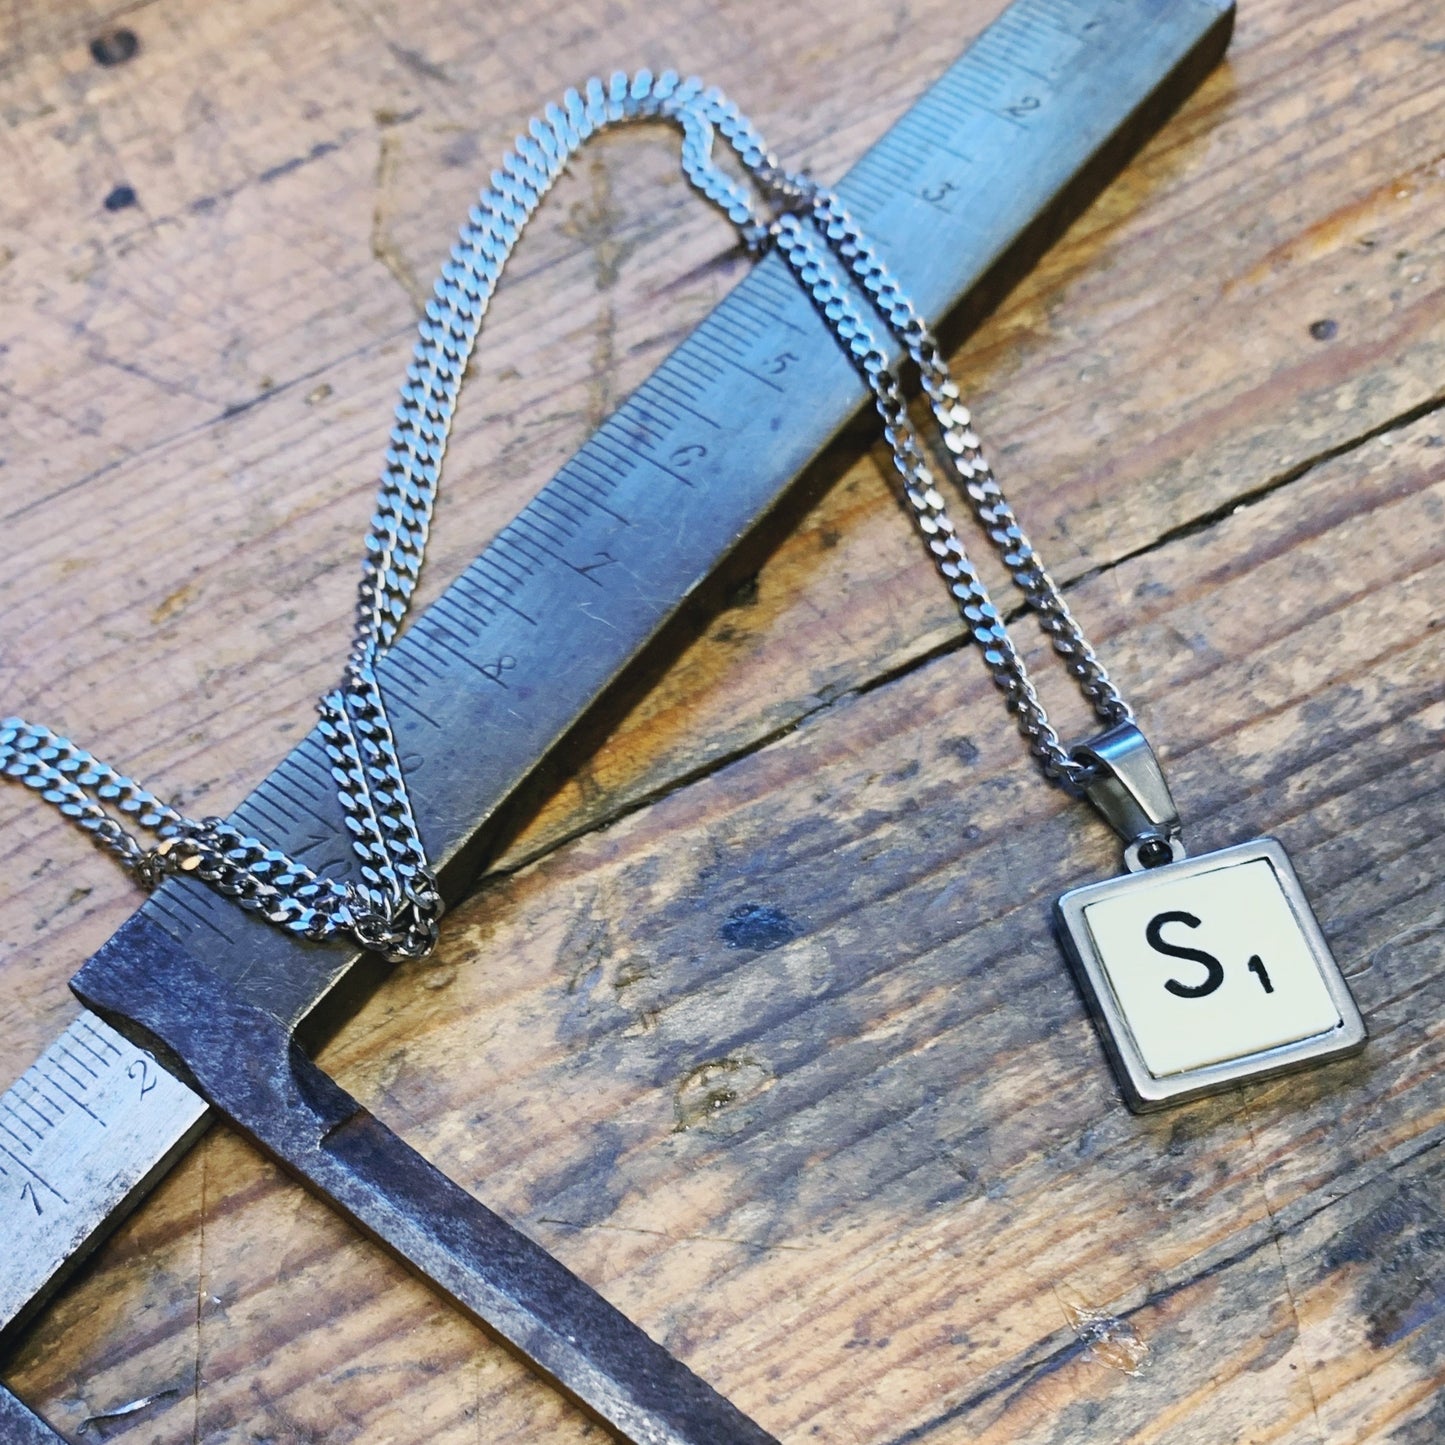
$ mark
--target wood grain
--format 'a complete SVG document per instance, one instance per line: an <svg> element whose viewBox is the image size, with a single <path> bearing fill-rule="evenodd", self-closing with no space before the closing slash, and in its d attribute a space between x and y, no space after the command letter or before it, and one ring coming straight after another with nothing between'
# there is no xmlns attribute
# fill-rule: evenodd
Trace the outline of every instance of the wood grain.
<svg viewBox="0 0 1445 1445"><path fill-rule="evenodd" d="M1361 1059L1142 1122L1124 1113L1045 922L1053 893L1116 866L1103 830L1033 777L887 493L881 458L842 451L824 465L819 504L529 824L429 966L403 969L325 1056L326 1066L456 1178L510 1215L787 1441L1422 1441L1443 1428L1441 770L1445 144L1439 131L1441 21L1430 4L1270 0L1244 8L1232 58L957 356L1016 502L1165 753L1197 848L1273 830L1291 847L1374 1033ZM10 182L0 218L7 567L0 666L6 708L51 721L191 802L224 809L299 735L340 654L368 492L420 293L479 179L538 102L594 68L702 61L787 154L836 175L998 8L920 3L903 12L729 3L538 7L268 3L15 6L0 33L0 130ZM600 1434L231 1136L215 1130L20 1345L6 1378L76 1440L552 1442ZM462 413L427 588L433 594L741 272L724 227L685 197L666 137L602 143L563 185L498 301ZM0 1057L20 1067L71 1012L63 981L134 904L125 882L26 799L6 794L0 906ZM141 42L129 61L99 65L89 42L120 25ZM1044 688L1076 729L1058 674Z"/></svg>

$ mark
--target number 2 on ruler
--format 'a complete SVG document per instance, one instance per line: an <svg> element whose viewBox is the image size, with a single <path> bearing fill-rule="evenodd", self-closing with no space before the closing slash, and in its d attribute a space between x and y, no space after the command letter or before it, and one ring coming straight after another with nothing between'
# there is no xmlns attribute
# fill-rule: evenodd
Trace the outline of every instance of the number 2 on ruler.
<svg viewBox="0 0 1445 1445"><path fill-rule="evenodd" d="M127 1077L134 1080L138 1080L140 1085L138 1097L143 1097L156 1087L156 1080L146 1059L136 1058L129 1066L127 1070Z"/></svg>

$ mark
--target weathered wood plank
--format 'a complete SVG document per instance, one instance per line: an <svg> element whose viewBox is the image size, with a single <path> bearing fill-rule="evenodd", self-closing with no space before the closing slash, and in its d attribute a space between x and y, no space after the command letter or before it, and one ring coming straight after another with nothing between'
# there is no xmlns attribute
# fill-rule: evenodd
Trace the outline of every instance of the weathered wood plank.
<svg viewBox="0 0 1445 1445"><path fill-rule="evenodd" d="M459 1179L501 1206L786 1439L1057 1441L1097 1438L1382 1440L1428 1411L1444 1380L1438 1147L1445 1134L1442 1052L1439 604L1444 578L1445 448L1429 420L1367 444L1204 531L1115 568L1077 589L1113 655L1151 674L1144 700L1201 848L1271 825L1291 846L1374 1029L1362 1058L1143 1121L1124 1113L1047 928L1047 899L1065 885L1113 866L1113 843L1027 773L972 654L949 655L833 709L793 735L500 882L460 911L437 961L400 971L326 1058L341 1079ZM16 1381L73 1427L103 1399L180 1387L150 1409L135 1438L560 1439L584 1434L410 1282L228 1138L216 1137L42 1325L22 1352Z"/></svg>
<svg viewBox="0 0 1445 1445"><path fill-rule="evenodd" d="M826 497L512 848L514 864L701 773L701 780L499 884L459 914L435 966L402 972L327 1060L411 1139L525 1225L787 1439L888 1440L1426 1440L1439 1416L1440 937L1439 452L1427 421L1290 482L1300 467L1437 398L1443 353L1437 17L1425 2L1248 5L1232 58L959 358L1019 508L1062 575L1082 577L1244 498L1249 510L1104 573L1079 589L1079 605L1166 750L1199 847L1276 827L1295 850L1377 1035L1361 1061L1142 1124L1121 1113L1043 920L1048 895L1114 863L1108 840L1030 777L971 656L917 663L957 634L870 457L839 456ZM702 58L786 152L836 175L996 9L990 4L816 14L753 5L521 7L151 3L135 7L21 6L0 39L7 188L0 225L7 450L0 499L9 534L0 666L5 705L62 725L206 808L227 806L298 736L341 654L358 536L418 294L480 176L538 101L591 69ZM552 1441L597 1433L231 1137L215 1134L30 1337L8 1377L67 1428L147 1395L159 1398L78 1438ZM428 589L436 590L740 271L726 232L676 185L671 141L636 136L599 147L559 193L495 310L458 436ZM0 1058L24 1060L70 1011L62 982L133 904L126 884L48 818L6 793L0 908ZM98 66L87 41L115 22L141 39L133 60ZM713 765L808 717L803 731L719 773Z"/></svg>

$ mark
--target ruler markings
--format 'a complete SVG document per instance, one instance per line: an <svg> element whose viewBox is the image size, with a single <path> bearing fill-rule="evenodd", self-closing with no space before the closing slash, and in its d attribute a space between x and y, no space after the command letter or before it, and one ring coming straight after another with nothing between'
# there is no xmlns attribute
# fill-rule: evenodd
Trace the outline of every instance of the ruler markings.
<svg viewBox="0 0 1445 1445"><path fill-rule="evenodd" d="M16 1125L37 1140L44 1137L31 1122L18 1113L11 1101L11 1096L7 1094L3 1102L3 1108ZM19 1143L24 1144L23 1139L6 1126L0 1124L0 1127L6 1127L6 1132ZM23 1102L17 1099L16 1103Z"/></svg>
<svg viewBox="0 0 1445 1445"><path fill-rule="evenodd" d="M635 405L630 405L613 413L613 417L603 426L606 432L621 432L624 438L639 446L646 447L657 443L660 439L649 424L639 415ZM630 428L631 436L627 435Z"/></svg>
<svg viewBox="0 0 1445 1445"><path fill-rule="evenodd" d="M58 1043L51 1058L52 1066L63 1073L77 1088L84 1092L88 1087L85 1080L72 1073L59 1061L62 1056L68 1059L86 1072L92 1080L98 1076L74 1058L64 1046Z"/></svg>
<svg viewBox="0 0 1445 1445"><path fill-rule="evenodd" d="M694 488L695 484L693 480L680 472L674 470L648 453L638 453L642 460L654 469L663 473L690 490Z"/></svg>
<svg viewBox="0 0 1445 1445"><path fill-rule="evenodd" d="M83 1098L73 1095L54 1079L49 1076L45 1076L50 1085L65 1096L69 1101L88 1115L102 1127L106 1127L105 1121L93 1112L85 1102ZM78 1082L71 1076L67 1074L66 1077L79 1086ZM59 1067L52 1059L52 1067Z"/></svg>
<svg viewBox="0 0 1445 1445"><path fill-rule="evenodd" d="M471 650L478 637L466 635L464 628L458 631L453 630L454 619L450 608L446 613L439 612L429 623L430 629L438 636L440 645L473 667L477 665Z"/></svg>
<svg viewBox="0 0 1445 1445"><path fill-rule="evenodd" d="M509 595L513 589L521 587L525 582L525 574L504 563L497 555L489 552L485 563L475 563L462 574L459 595L470 600L470 604L487 613L487 622L491 622L498 609L497 593Z"/></svg>
<svg viewBox="0 0 1445 1445"><path fill-rule="evenodd" d="M484 626L490 623L498 611L496 600L483 575L483 568L475 562L459 576L453 586L457 594L457 607L467 612L479 614L477 622ZM492 560L487 563L487 570L498 575L502 581L494 585L504 585L511 580Z"/></svg>
<svg viewBox="0 0 1445 1445"><path fill-rule="evenodd" d="M69 1204L69 1199L34 1168L24 1160L15 1155L7 1146L0 1144L0 1152L11 1159L20 1170L43 1187L64 1204Z"/></svg>
<svg viewBox="0 0 1445 1445"><path fill-rule="evenodd" d="M709 394L711 389L706 376L694 374L680 351L675 351L660 365L655 375L659 382L665 381L672 389L695 400Z"/></svg>
<svg viewBox="0 0 1445 1445"><path fill-rule="evenodd" d="M22 1149L27 1153L33 1153L31 1146L0 1120L0 1131L13 1140L16 1146ZM15 1158L9 1146L0 1141L0 1150L5 1156L13 1159L17 1164L22 1162Z"/></svg>
<svg viewBox="0 0 1445 1445"><path fill-rule="evenodd" d="M308 812L334 801L334 793L329 795L313 785L310 780L312 775L306 775L307 780L303 785L298 769L278 779L278 783L284 783L286 790L300 795ZM328 755L324 764L329 773L331 762Z"/></svg>
<svg viewBox="0 0 1445 1445"><path fill-rule="evenodd" d="M653 440L650 427L635 413L635 395L613 412L594 437L603 436L638 445L649 445Z"/></svg>
<svg viewBox="0 0 1445 1445"><path fill-rule="evenodd" d="M171 923L170 934L180 942L186 938L186 918L195 927L204 927L219 939L227 939L229 935L219 920L210 912L199 906L198 900L181 887L171 891L164 900L155 900L158 912Z"/></svg>
<svg viewBox="0 0 1445 1445"><path fill-rule="evenodd" d="M253 816L268 826L266 830L274 836L283 836L291 831L294 821L288 818L284 812L275 806L273 793L268 792L264 794L258 790L246 800L245 807L249 826L255 826L249 822Z"/></svg>
<svg viewBox="0 0 1445 1445"><path fill-rule="evenodd" d="M754 311L769 325L780 326L798 336L807 335L806 329L786 315L784 307L778 306L770 309L763 304L763 297L750 295L741 298L735 290L729 298L738 298L734 304L739 308L746 308Z"/></svg>
<svg viewBox="0 0 1445 1445"><path fill-rule="evenodd" d="M634 392L628 400L633 406L650 408L666 419L671 426L679 420L677 413L684 405L673 391L661 385L655 374L646 379Z"/></svg>
<svg viewBox="0 0 1445 1445"><path fill-rule="evenodd" d="M708 317L708 327L698 327L687 340L694 345L703 331L724 331L728 327L737 327L737 334L747 338L746 344L752 347L762 341L773 327L773 318L759 306L753 296L739 296L735 289L728 300L737 295L737 302L727 308L727 316L721 313L725 311L721 306Z"/></svg>
<svg viewBox="0 0 1445 1445"><path fill-rule="evenodd" d="M434 692L437 685L449 681L448 670L437 659L430 657L419 647L409 651L406 661L406 678L413 686L427 693ZM395 698L399 689L393 686L384 693L388 701Z"/></svg>
<svg viewBox="0 0 1445 1445"><path fill-rule="evenodd" d="M766 300L770 304L761 308L765 318L770 325L791 312L811 313L811 302L801 293L785 263L779 259L776 267L770 267L765 261L750 275L749 281L756 279L756 284L749 285L747 291L736 287L724 303L743 304L749 301L762 302ZM794 322L795 329L805 330Z"/></svg>
<svg viewBox="0 0 1445 1445"><path fill-rule="evenodd" d="M539 511L551 514L555 524L565 526L570 536L586 518L589 508L585 501L580 503L574 491L564 487L542 489L528 505Z"/></svg>
<svg viewBox="0 0 1445 1445"><path fill-rule="evenodd" d="M524 520L526 513L525 509L497 533L492 545L493 549L506 550L510 567L520 573L519 584L532 575L540 558L527 544Z"/></svg>
<svg viewBox="0 0 1445 1445"><path fill-rule="evenodd" d="M32 1094L38 1097L51 1109L56 1110L56 1117L52 1118L31 1099L19 1100L32 1110L44 1123L47 1127L53 1127L66 1112L64 1108L48 1097L38 1087L32 1078L33 1066L31 1070L27 1070L17 1081L17 1085L24 1084Z"/></svg>
<svg viewBox="0 0 1445 1445"><path fill-rule="evenodd" d="M901 141L911 141L915 145L920 144L931 145L936 137L937 129L936 122L926 113L915 110L905 115L896 125L890 139L896 144ZM890 172L910 154L904 147L898 146L904 153L895 160L891 157Z"/></svg>
<svg viewBox="0 0 1445 1445"><path fill-rule="evenodd" d="M633 525L629 519L611 507L592 491L587 489L583 482L572 478L559 476L558 490L575 496L578 500L578 505L602 512L614 518L620 525L629 527Z"/></svg>
<svg viewBox="0 0 1445 1445"><path fill-rule="evenodd" d="M329 801L329 796L314 782L315 774L299 765L297 759L297 753L293 751L276 771L277 777L293 790L302 794L314 804L320 804L325 801ZM322 753L329 767L329 757L325 756L323 748Z"/></svg>
<svg viewBox="0 0 1445 1445"><path fill-rule="evenodd" d="M424 693L428 691L425 686L425 679L414 670L414 658L409 651L405 657L396 661L393 666L401 678L412 685L412 690ZM393 706L399 703L412 701L406 689L392 688L388 694ZM414 710L440 728L429 716L413 704Z"/></svg>
<svg viewBox="0 0 1445 1445"><path fill-rule="evenodd" d="M966 75L961 75L944 89L945 98L957 108L960 103L976 111L982 111L986 114L993 114L993 89L984 76L971 71ZM971 120L964 124L972 124Z"/></svg>
<svg viewBox="0 0 1445 1445"><path fill-rule="evenodd" d="M1028 15L1019 21L1018 28L1028 34L1038 36L1043 40L1053 37L1060 37L1074 42L1081 47L1090 43L1086 37L1071 27L1070 23L1051 17L1048 7L1040 6L1040 13Z"/></svg>
<svg viewBox="0 0 1445 1445"><path fill-rule="evenodd" d="M445 636L447 640L447 651L484 680L504 687L507 685L502 682L498 670L500 664L495 660L489 663L482 662L471 653L466 643L447 632Z"/></svg>
<svg viewBox="0 0 1445 1445"><path fill-rule="evenodd" d="M746 350L765 337L765 329L750 323L746 315L735 316L718 314L714 319L714 324L704 333L700 330L690 338L695 349L701 349L718 346L724 337L741 344L741 349ZM722 333L721 337L713 336L713 331Z"/></svg>
<svg viewBox="0 0 1445 1445"><path fill-rule="evenodd" d="M931 143L931 149L938 153L945 154L967 165L973 165L977 163L977 158L974 154L960 150L944 142L936 140Z"/></svg>
<svg viewBox="0 0 1445 1445"><path fill-rule="evenodd" d="M525 538L518 524L521 520L520 516L497 536L492 545L498 550L505 549L510 555L511 564L520 574L517 580L520 584L533 575L546 553L533 552L525 544Z"/></svg>
<svg viewBox="0 0 1445 1445"><path fill-rule="evenodd" d="M1051 85L1059 79L1064 68L1076 54L1082 43L1076 40L1069 41L1045 25L1038 31L1025 31L1017 36L1007 31L1000 32L999 48L1017 72ZM1035 62L1041 46L1037 43L1040 35L1054 42L1047 47L1046 57L1050 63L1046 66Z"/></svg>
<svg viewBox="0 0 1445 1445"><path fill-rule="evenodd" d="M544 570L552 554L551 549L554 540L539 526L539 520L534 505L530 501L517 515L509 525L508 529L511 536L519 545L524 544L533 551L534 559Z"/></svg>
<svg viewBox="0 0 1445 1445"><path fill-rule="evenodd" d="M591 463L586 467L578 466L563 480L562 485L572 489L584 499L586 504L595 511L609 516L622 526L630 528L635 525L631 518L611 505L610 497L618 485L616 481Z"/></svg>
<svg viewBox="0 0 1445 1445"><path fill-rule="evenodd" d="M605 456L613 456L617 454L615 450L616 444L611 437L604 437L600 433L593 436L593 450L600 452ZM630 462L641 461L660 470L666 471L666 467L662 467L646 452L627 453ZM685 486L691 488L693 483L685 477L677 476L676 480L680 481Z"/></svg>
<svg viewBox="0 0 1445 1445"><path fill-rule="evenodd" d="M432 728L440 732L445 732L444 725L424 709L410 696L403 693L396 697L393 705L407 711L427 722Z"/></svg>
<svg viewBox="0 0 1445 1445"><path fill-rule="evenodd" d="M639 395L634 407L635 413L643 418L655 431L655 439L659 444L671 438L682 425L682 403L666 404L655 398Z"/></svg>
<svg viewBox="0 0 1445 1445"><path fill-rule="evenodd" d="M67 1089L51 1074L45 1072L39 1061L23 1078L33 1073L47 1086L69 1104L88 1114L103 1126L103 1122L96 1117L85 1103L83 1098L78 1098ZM70 1112L62 1104L56 1104L63 1116ZM50 1098L41 1090L42 1097Z"/></svg>
<svg viewBox="0 0 1445 1445"><path fill-rule="evenodd" d="M871 173L858 177L850 189L849 202L855 208L862 204L872 206L884 204L891 197L891 190L881 175L875 178Z"/></svg>
<svg viewBox="0 0 1445 1445"><path fill-rule="evenodd" d="M108 1056L120 1057L121 1051L114 1043L99 1032L87 1014L79 1022L87 1038L83 1044L99 1058L103 1065L108 1067L111 1061Z"/></svg>
<svg viewBox="0 0 1445 1445"><path fill-rule="evenodd" d="M1001 16L1001 23L990 31L990 44L1009 57L1011 63L1022 68L1040 68L1050 81L1056 78L1060 64L1077 49L1077 40L1061 33L1044 21L1025 14Z"/></svg>
<svg viewBox="0 0 1445 1445"><path fill-rule="evenodd" d="M78 1067L88 1074L92 1081L100 1079L101 1075L77 1055L71 1052L65 1041L69 1036L63 1034L58 1044L58 1051Z"/></svg>
<svg viewBox="0 0 1445 1445"><path fill-rule="evenodd" d="M79 1043L79 1039L75 1039L68 1033L62 1033L59 1043L61 1043L61 1051L78 1069L82 1069L90 1075L92 1084L102 1077L99 1070L93 1068L76 1053L72 1053L68 1043ZM94 1061L94 1055L91 1060Z"/></svg>
<svg viewBox="0 0 1445 1445"><path fill-rule="evenodd" d="M511 613L535 629L538 625L537 618L516 605L509 596L502 595L498 596L498 604L502 609Z"/></svg>
<svg viewBox="0 0 1445 1445"><path fill-rule="evenodd" d="M575 454L571 460L574 470L585 479L589 477L604 482L610 496L625 485L633 470L633 461L629 453L613 461L610 467L603 467L590 444L589 437L589 446Z"/></svg>
<svg viewBox="0 0 1445 1445"><path fill-rule="evenodd" d="M93 1059L102 1071L108 1070L111 1061L95 1047L94 1039L81 1036L81 1032L77 1031L72 1037L73 1042Z"/></svg>
<svg viewBox="0 0 1445 1445"><path fill-rule="evenodd" d="M449 653L438 637L436 629L431 628L419 632L413 650L413 661L433 673L439 683L448 677L449 671L447 660ZM467 660L463 654L463 660Z"/></svg>
<svg viewBox="0 0 1445 1445"><path fill-rule="evenodd" d="M47 1069L48 1061L42 1056L27 1072L27 1076L34 1076L35 1086L45 1098L51 1098L51 1093L60 1096L55 1105L67 1114L71 1111L67 1106L83 1107L83 1099L77 1099L55 1075L53 1069Z"/></svg>
<svg viewBox="0 0 1445 1445"><path fill-rule="evenodd" d="M751 347L763 339L767 329L759 319L738 306L719 306L710 314L708 327L698 327L688 338L689 343L695 343L700 334L711 334L714 330L725 329L739 337L744 347ZM685 374L686 358L679 352L675 352L664 362L658 373L663 379L671 379L676 372Z"/></svg>
<svg viewBox="0 0 1445 1445"><path fill-rule="evenodd" d="M1011 68L991 54L993 47L981 40L975 46L972 53L975 61L968 78L974 88L991 79L994 83L1005 82L1012 78Z"/></svg>
<svg viewBox="0 0 1445 1445"><path fill-rule="evenodd" d="M784 388L769 378L760 374L728 354L725 349L719 347L712 353L718 361L737 370L754 382L763 386L778 394L783 394Z"/></svg>
<svg viewBox="0 0 1445 1445"><path fill-rule="evenodd" d="M530 528L555 545L565 545L572 540L573 533L563 529L552 517L548 516L544 508L538 506L535 500L527 506L527 515Z"/></svg>
<svg viewBox="0 0 1445 1445"><path fill-rule="evenodd" d="M531 504L539 515L544 515L569 538L574 535L579 525L585 518L585 511L574 496L565 488L553 488L544 495L539 494Z"/></svg>
<svg viewBox="0 0 1445 1445"><path fill-rule="evenodd" d="M773 380L758 373L743 357L750 356L754 347L739 337L731 336L724 332L720 336L710 337L699 343L698 352L712 362L715 367L720 364L750 378L754 382L774 391L783 390Z"/></svg>
<svg viewBox="0 0 1445 1445"><path fill-rule="evenodd" d="M496 610L482 584L470 568L456 579L456 583L438 598L428 613L437 608L439 617L452 621L464 632L474 627L479 635L485 635L490 618ZM439 608L444 601L445 607Z"/></svg>
<svg viewBox="0 0 1445 1445"><path fill-rule="evenodd" d="M296 797L284 789L276 786L263 786L255 791L243 806L249 807L254 800L257 813L262 816L272 829L292 830L317 820L313 804L308 800ZM328 772L331 767L328 758Z"/></svg>
<svg viewBox="0 0 1445 1445"><path fill-rule="evenodd" d="M648 462L652 466L689 489L695 488L695 482L680 472L654 458L648 457Z"/></svg>
<svg viewBox="0 0 1445 1445"><path fill-rule="evenodd" d="M537 626L537 619L515 604L507 578L500 568L493 569L500 575L489 584L481 569L475 565L462 575L466 582L463 591L482 599L489 612L484 624L489 624L494 620L498 609L510 612L533 627ZM517 579L518 586L524 579Z"/></svg>
<svg viewBox="0 0 1445 1445"><path fill-rule="evenodd" d="M529 559L531 564L527 572L528 579L545 575L558 555L553 539L537 527L532 511L528 508L518 515L511 525L511 544Z"/></svg>
<svg viewBox="0 0 1445 1445"><path fill-rule="evenodd" d="M929 127L928 131L920 136L916 145L915 153L922 151L934 156L948 156L972 166L976 157L966 150L959 150L957 146L942 139L935 127ZM909 177L910 180L921 171L926 162L926 156L920 156Z"/></svg>
<svg viewBox="0 0 1445 1445"><path fill-rule="evenodd" d="M579 452L559 475L565 484L574 485L600 505L599 492L605 492L609 500L626 479L627 472L618 467L615 471L606 467L590 451L585 455Z"/></svg>
<svg viewBox="0 0 1445 1445"><path fill-rule="evenodd" d="M71 1023L0 1100L0 1172L8 1190L3 1218L5 1244L0 1249L0 1325L23 1319L38 1306L24 1272L38 1270L53 1278L89 1224L85 1211L98 1192L121 1202L164 1156L150 1153L146 1127L157 1116L156 1101L169 1100L158 1112L173 1117L177 1100L194 1129L205 1116L202 1104L153 1060L115 1036L91 1014L83 1014ZM48 1123L33 1140L9 1124L15 1103L38 1098L49 1106ZM161 1134L174 1141L178 1136L164 1123Z"/></svg>

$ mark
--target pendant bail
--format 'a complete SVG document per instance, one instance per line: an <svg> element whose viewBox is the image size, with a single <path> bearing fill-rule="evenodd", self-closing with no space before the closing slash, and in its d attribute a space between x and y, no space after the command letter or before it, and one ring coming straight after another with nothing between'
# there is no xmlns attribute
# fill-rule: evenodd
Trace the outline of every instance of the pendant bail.
<svg viewBox="0 0 1445 1445"><path fill-rule="evenodd" d="M1131 873L1179 861L1186 856L1177 808L1158 760L1142 731L1131 722L1118 725L1072 748L1070 757L1089 768L1093 776L1084 786L1084 794L1125 841L1124 862Z"/></svg>

